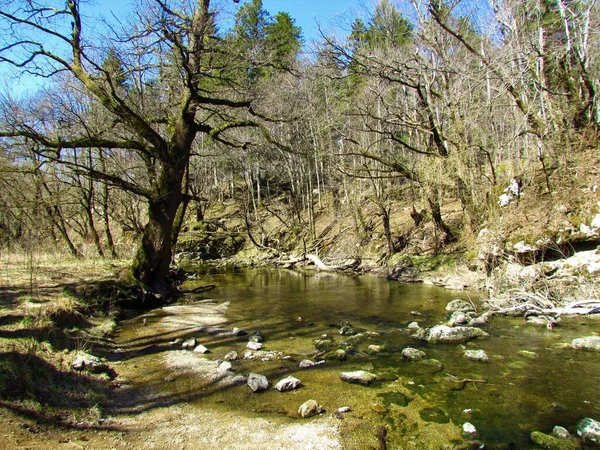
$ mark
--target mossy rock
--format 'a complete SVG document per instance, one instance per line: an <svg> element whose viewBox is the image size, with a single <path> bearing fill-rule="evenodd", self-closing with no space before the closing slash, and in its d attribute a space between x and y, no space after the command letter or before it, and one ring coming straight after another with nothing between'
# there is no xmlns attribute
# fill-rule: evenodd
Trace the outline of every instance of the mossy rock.
<svg viewBox="0 0 600 450"><path fill-rule="evenodd" d="M537 446L544 449L551 450L577 450L581 448L580 444L577 440L568 438L567 439L559 438L549 435L543 433L538 431L535 431L530 434L530 438L533 443Z"/></svg>

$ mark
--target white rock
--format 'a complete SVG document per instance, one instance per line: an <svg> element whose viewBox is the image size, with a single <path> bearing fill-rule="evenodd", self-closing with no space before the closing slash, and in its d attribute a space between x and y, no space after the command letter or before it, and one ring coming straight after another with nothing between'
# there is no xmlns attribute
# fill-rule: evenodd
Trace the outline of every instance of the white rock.
<svg viewBox="0 0 600 450"><path fill-rule="evenodd" d="M301 386L301 381L293 376L289 376L279 381L274 387L277 391L284 392L292 390L297 389Z"/></svg>
<svg viewBox="0 0 600 450"><path fill-rule="evenodd" d="M218 366L219 370L224 372L227 371L231 371L232 369L232 363L228 361L224 361Z"/></svg>
<svg viewBox="0 0 600 450"><path fill-rule="evenodd" d="M262 349L262 343L251 341L247 343L246 347L249 349L254 350L258 350Z"/></svg>
<svg viewBox="0 0 600 450"><path fill-rule="evenodd" d="M477 431L474 425L468 422L465 422L463 425L463 432L464 434L469 436L473 436L477 434Z"/></svg>
<svg viewBox="0 0 600 450"><path fill-rule="evenodd" d="M196 346L193 351L197 353L203 353L201 354L207 353L209 352L208 348L201 344L197 346Z"/></svg>
<svg viewBox="0 0 600 450"><path fill-rule="evenodd" d="M196 345L196 340L195 338L191 338L186 340L182 343L182 348L186 349L190 348L194 348Z"/></svg>

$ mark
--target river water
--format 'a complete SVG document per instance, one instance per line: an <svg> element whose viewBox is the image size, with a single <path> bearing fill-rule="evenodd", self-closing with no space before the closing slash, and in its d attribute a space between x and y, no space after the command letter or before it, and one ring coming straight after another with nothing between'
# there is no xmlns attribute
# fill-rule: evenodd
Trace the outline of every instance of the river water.
<svg viewBox="0 0 600 450"><path fill-rule="evenodd" d="M358 277L323 273L260 269L222 271L214 270L201 272L201 284L216 283L216 290L184 299L188 305L212 299L216 305L224 305L226 320L218 326L225 331L236 327L249 331L261 331L265 335L264 349L280 352L289 358L269 361L253 359L234 361L234 369L240 373L258 372L267 376L272 384L289 374L299 378L304 386L295 392L280 393L272 389L260 394L253 393L244 385L215 390L199 389L202 393L188 398L203 408L226 409L279 421L317 420L296 418L298 406L308 399L316 399L330 414L343 405L353 408L339 423L345 448L373 448L376 444L376 430L383 425L387 429L388 448L461 448L460 433L463 422L471 422L479 433L478 439L489 448L532 448L529 435L534 429L549 433L554 425L561 425L574 432L574 425L583 417L600 418L600 354L568 348L571 339L600 333L600 321L591 317L564 318L559 326L551 330L526 323L523 318L495 317L484 328L492 337L463 344L428 344L414 339L405 331L408 324L416 320L423 327L443 323L448 317L445 307L450 300L460 297L480 306L476 295L420 285L406 285L367 275ZM357 352L341 362L325 355L326 362L311 369L298 369L298 361L315 356L314 340L327 334L339 343L349 338L337 334L340 321L348 321L355 331L368 334L353 345ZM214 331L198 338L211 350L207 358L221 359L232 349L243 355L245 344L243 338L234 338ZM339 380L339 372L365 369L378 375L379 381L367 386L344 383ZM426 362L405 361L399 352L408 346L422 349L428 357ZM463 354L465 349L482 349L489 355L490 363L469 361ZM168 385L180 394L197 389L192 379ZM372 344L384 346L385 351L377 355L367 355L367 347ZM456 382L465 378L476 382ZM168 373L159 370L156 377Z"/></svg>

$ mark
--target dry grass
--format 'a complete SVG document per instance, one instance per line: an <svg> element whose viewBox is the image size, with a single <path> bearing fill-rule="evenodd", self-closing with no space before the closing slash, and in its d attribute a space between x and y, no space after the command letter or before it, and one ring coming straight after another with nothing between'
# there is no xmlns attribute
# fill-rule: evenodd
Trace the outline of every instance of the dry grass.
<svg viewBox="0 0 600 450"><path fill-rule="evenodd" d="M37 405L44 405L50 408L67 408L70 414L77 409L78 416L91 414L96 408L105 382L102 377L72 372L70 364L78 351L91 349L107 344L103 338L115 328L115 315L95 311L88 304L81 287L97 285L113 278L116 271L125 262L94 259L79 260L62 254L42 254L0 251L0 400L31 411L39 409Z"/></svg>

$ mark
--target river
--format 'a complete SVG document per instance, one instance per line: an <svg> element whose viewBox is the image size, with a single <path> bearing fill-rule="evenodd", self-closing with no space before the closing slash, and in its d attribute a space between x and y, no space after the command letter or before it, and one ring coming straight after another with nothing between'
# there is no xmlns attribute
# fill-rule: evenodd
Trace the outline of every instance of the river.
<svg viewBox="0 0 600 450"><path fill-rule="evenodd" d="M406 331L407 325L415 320L422 328L442 323L449 318L444 306L452 299L461 298L480 306L479 299L473 294L420 285L406 285L367 275L358 277L334 274L268 269L220 270L199 271L199 284L215 283L217 288L210 292L185 298L183 303L222 306L223 318L212 326L196 329L192 326L180 329L177 335L186 338L194 336L211 351L203 357L218 361L233 349L243 356L247 337L233 337L230 332L233 327L265 334L264 350L279 352L273 360L243 359L233 361L234 371L244 375L254 372L266 375L272 385L289 374L299 378L304 386L296 391L281 393L272 389L256 395L246 385L235 385L220 389L210 388L194 376L179 376L171 383L163 383L163 388L201 408L230 411L280 422L317 419L299 419L296 412L300 403L315 398L330 414L343 405L352 409L340 419L341 440L345 448L372 448L376 443L376 430L385 425L389 448L442 448L446 445L459 445L462 423L471 422L478 431L478 440L490 448L531 448L529 434L536 429L549 434L555 424L573 431L577 421L584 417L600 418L600 358L597 353L572 350L568 345L573 338L599 334L600 322L593 317L568 317L552 330L528 324L520 317L494 317L484 328L492 337L463 344L428 344L412 338ZM365 333L353 345L355 352L342 362L324 354L326 362L309 369L299 369L299 360L315 358L314 341L327 335L337 344L349 338L338 334L341 321L350 323L355 332ZM378 374L378 381L368 386L343 383L339 377L340 372L363 369ZM404 360L399 352L409 346L425 351L427 362ZM470 361L464 357L464 349L482 349L489 355L490 363ZM147 376L162 380L174 372L173 365L152 370ZM122 326L120 340L127 341L140 322L131 321ZM157 311L147 315L149 329L165 315ZM383 346L384 351L375 355L366 354L371 344ZM455 382L467 379L475 382Z"/></svg>

